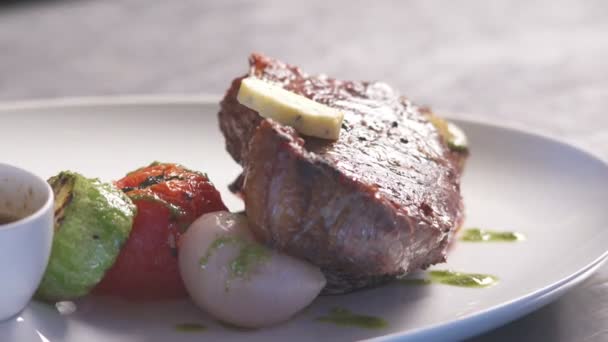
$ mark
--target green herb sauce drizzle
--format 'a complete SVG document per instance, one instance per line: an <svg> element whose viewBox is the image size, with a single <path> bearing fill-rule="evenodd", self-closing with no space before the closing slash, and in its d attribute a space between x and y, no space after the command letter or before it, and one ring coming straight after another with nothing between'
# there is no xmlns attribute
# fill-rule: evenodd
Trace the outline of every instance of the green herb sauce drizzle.
<svg viewBox="0 0 608 342"><path fill-rule="evenodd" d="M217 321L219 325L220 325L226 329L233 331L240 332L248 332L255 331L258 329L254 328L242 327L234 325L233 324L221 321Z"/></svg>
<svg viewBox="0 0 608 342"><path fill-rule="evenodd" d="M433 283L462 287L475 288L484 288L492 286L498 283L498 278L491 275L472 273L466 273L443 270L434 270L427 273L429 277L421 279L419 278L407 278L398 280L399 283L406 285L429 285Z"/></svg>
<svg viewBox="0 0 608 342"><path fill-rule="evenodd" d="M370 329L379 329L387 327L388 323L384 319L377 317L372 316L355 314L348 310L343 308L333 308L328 315L317 318L316 320L322 322L330 323L342 326L353 326L361 328Z"/></svg>
<svg viewBox="0 0 608 342"><path fill-rule="evenodd" d="M231 271L233 277L243 277L247 276L253 266L261 263L269 258L270 254L268 250L264 247L253 242L248 242L241 246L241 249L238 256L230 263L230 267Z"/></svg>
<svg viewBox="0 0 608 342"><path fill-rule="evenodd" d="M242 243L242 240L236 237L224 235L225 236L218 236L211 244L208 248L205 254L199 261L199 263L203 268L207 266L209 259L212 255L215 252L222 247L226 245L237 245Z"/></svg>
<svg viewBox="0 0 608 342"><path fill-rule="evenodd" d="M521 233L516 232L487 230L478 228L471 228L469 229L465 229L461 235L460 240L468 242L513 242L522 241L526 239L525 235Z"/></svg>
<svg viewBox="0 0 608 342"><path fill-rule="evenodd" d="M204 256L200 259L199 263L203 268L206 267L210 257L219 249L227 245L234 245L240 247L239 254L229 263L230 274L230 278L227 282L226 287L227 291L229 288L229 280L236 278L247 278L254 267L267 260L270 258L270 253L268 249L258 243L251 241L247 241L239 237L223 235L216 238L208 248Z"/></svg>
<svg viewBox="0 0 608 342"><path fill-rule="evenodd" d="M175 330L181 332L201 332L206 330L207 329L205 326L198 323L183 323L175 325Z"/></svg>

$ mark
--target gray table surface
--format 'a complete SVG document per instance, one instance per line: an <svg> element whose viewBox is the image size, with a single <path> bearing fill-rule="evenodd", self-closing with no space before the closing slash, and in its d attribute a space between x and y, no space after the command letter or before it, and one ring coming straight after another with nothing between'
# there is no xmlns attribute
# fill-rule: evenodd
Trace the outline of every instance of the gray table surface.
<svg viewBox="0 0 608 342"><path fill-rule="evenodd" d="M415 101L458 116L475 117L552 134L582 146L608 160L608 1L594 1L378 1L374 2L314 0L310 1L196 1L107 0L103 1L19 1L0 4L0 101L71 96L123 94L221 94L233 76L244 72L247 55L252 51L259 51L299 65L308 70L351 79L381 79L398 88ZM479 337L475 341L608 341L608 269L606 265L595 275L559 300L519 320Z"/></svg>

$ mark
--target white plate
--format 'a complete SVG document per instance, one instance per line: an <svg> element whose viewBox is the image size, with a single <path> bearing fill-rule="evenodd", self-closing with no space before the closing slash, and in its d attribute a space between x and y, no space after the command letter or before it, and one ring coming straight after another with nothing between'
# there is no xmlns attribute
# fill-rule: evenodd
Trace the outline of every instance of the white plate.
<svg viewBox="0 0 608 342"><path fill-rule="evenodd" d="M522 243L489 244L457 243L451 250L448 263L436 268L494 274L500 278L499 284L491 288L475 289L436 285L414 287L395 284L342 296L318 298L313 305L288 323L267 329L247 332L233 331L219 325L187 301L163 303L136 304L97 298L85 299L73 314L61 316L52 306L34 302L20 315L0 325L0 341L172 341L225 340L272 341L329 340L334 341L376 338L381 341L396 340L454 340L474 335L512 320L556 298L573 285L585 278L603 262L608 244L608 214L605 209L608 198L608 166L585 152L551 139L511 129L473 122L457 121L469 136L472 152L463 181L468 226L521 231L529 237ZM216 102L203 99L119 98L90 101L58 101L10 105L0 109L0 161L21 166L47 177L63 169L70 169L108 180L119 178L128 171L155 160L180 162L192 168L206 171L222 193L227 204L234 210L242 208L241 202L227 191L226 186L240 171L224 149L224 142L218 128ZM336 326L314 320L334 307L343 307L359 313L383 317L390 323L387 329L375 330ZM200 333L175 332L174 325L186 322L200 322L209 329Z"/></svg>

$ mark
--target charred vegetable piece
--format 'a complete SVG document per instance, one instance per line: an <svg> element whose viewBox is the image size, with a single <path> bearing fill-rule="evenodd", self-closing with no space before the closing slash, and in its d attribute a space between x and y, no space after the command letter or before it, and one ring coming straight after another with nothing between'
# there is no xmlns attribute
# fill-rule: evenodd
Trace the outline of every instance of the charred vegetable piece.
<svg viewBox="0 0 608 342"><path fill-rule="evenodd" d="M187 295L179 273L177 258L177 252L180 237L191 223L202 214L226 209L218 192L204 173L189 170L180 165L155 162L149 166L134 171L115 183L133 200L139 212L135 218L132 232L115 264L95 290L95 293L113 295L136 300L176 298Z"/></svg>
<svg viewBox="0 0 608 342"><path fill-rule="evenodd" d="M128 197L112 184L86 178L74 172L64 171L48 180L54 192L55 198L55 232L50 260L37 293L38 298L51 301L71 299L85 295L100 281L108 269L112 266L131 230L136 208Z"/></svg>

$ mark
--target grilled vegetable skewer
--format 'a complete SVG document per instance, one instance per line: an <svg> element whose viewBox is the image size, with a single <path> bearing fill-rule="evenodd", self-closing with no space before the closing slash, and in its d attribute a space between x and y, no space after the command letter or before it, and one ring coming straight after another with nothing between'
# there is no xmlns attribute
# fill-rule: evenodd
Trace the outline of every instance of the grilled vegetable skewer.
<svg viewBox="0 0 608 342"><path fill-rule="evenodd" d="M64 171L48 180L55 194L55 234L49 263L37 293L38 298L49 301L71 299L85 295L102 279L108 269L112 266L131 230L136 209L130 199L121 191L112 184L101 182L97 179L89 179L77 173Z"/></svg>

